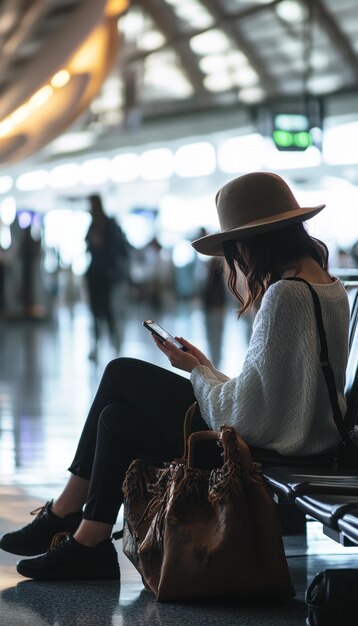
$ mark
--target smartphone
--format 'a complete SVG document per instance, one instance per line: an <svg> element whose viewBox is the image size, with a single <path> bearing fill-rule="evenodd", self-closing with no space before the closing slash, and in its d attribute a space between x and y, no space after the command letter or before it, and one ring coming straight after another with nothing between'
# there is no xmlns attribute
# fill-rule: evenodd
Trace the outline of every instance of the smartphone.
<svg viewBox="0 0 358 626"><path fill-rule="evenodd" d="M143 326L156 336L161 342L168 341L172 342L176 347L184 351L188 351L186 347L184 346L170 334L162 328L156 323L153 320L149 319L143 322Z"/></svg>

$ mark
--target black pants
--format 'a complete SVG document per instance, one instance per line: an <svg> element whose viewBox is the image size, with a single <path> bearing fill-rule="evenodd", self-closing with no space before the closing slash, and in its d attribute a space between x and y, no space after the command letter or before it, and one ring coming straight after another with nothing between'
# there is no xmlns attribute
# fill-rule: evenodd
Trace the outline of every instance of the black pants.
<svg viewBox="0 0 358 626"><path fill-rule="evenodd" d="M75 456L68 471L90 481L88 496L84 510L84 519L114 524L123 500L122 485L126 471L132 460L144 455L154 456L166 460L181 456L183 452L183 422L186 410L195 400L191 381L184 377L144 361L128 358L121 358L111 361L106 367L83 429ZM198 413L193 420L193 430L204 430L209 428Z"/></svg>
<svg viewBox="0 0 358 626"><path fill-rule="evenodd" d="M121 358L111 361L106 367L83 429L75 456L68 471L90 481L88 495L84 511L85 519L115 524L123 499L122 486L126 471L131 461L142 456L150 456L165 460L181 457L183 450L183 423L186 410L195 400L191 382L187 378L143 361L129 358ZM314 457L284 457L274 452L251 447L252 458L264 465L281 464L331 466L333 457L331 453ZM204 467L221 465L222 461L216 442L211 442L198 451L197 459L199 465ZM209 429L198 410L192 424L192 431Z"/></svg>

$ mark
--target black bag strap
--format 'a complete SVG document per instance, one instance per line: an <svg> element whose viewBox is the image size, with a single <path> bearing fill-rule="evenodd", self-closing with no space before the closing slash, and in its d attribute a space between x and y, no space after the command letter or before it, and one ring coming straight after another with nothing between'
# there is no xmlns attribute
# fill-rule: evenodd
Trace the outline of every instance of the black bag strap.
<svg viewBox="0 0 358 626"><path fill-rule="evenodd" d="M319 363L324 375L329 395L332 408L334 421L343 441L351 443L351 439L344 420L339 403L334 372L329 359L327 340L322 317L322 313L320 301L318 295L309 282L304 279L297 277L289 277L284 280L291 280L304 283L308 287L312 297L320 342L320 361Z"/></svg>

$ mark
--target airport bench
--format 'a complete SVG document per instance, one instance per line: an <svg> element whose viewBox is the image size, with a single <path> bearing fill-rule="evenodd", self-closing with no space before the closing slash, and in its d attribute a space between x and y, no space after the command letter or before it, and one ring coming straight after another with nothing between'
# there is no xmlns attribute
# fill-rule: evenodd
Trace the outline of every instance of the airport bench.
<svg viewBox="0 0 358 626"><path fill-rule="evenodd" d="M356 506L343 514L337 521L338 527L343 536L352 542L352 545L358 545L358 504Z"/></svg>
<svg viewBox="0 0 358 626"><path fill-rule="evenodd" d="M324 534L344 546L358 545L358 495L337 494L325 493L316 493L299 496L295 499L295 503L304 513L322 524Z"/></svg>

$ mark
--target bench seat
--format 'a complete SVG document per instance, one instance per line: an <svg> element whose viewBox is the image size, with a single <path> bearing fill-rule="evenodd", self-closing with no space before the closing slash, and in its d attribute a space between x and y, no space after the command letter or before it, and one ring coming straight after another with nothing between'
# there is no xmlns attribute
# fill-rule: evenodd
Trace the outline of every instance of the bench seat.
<svg viewBox="0 0 358 626"><path fill-rule="evenodd" d="M349 472L341 470L328 469L308 468L284 466L268 467L263 467L263 473L267 483L275 494L294 503L297 496L302 494L323 493L354 495L358 496L358 471L353 471Z"/></svg>
<svg viewBox="0 0 358 626"><path fill-rule="evenodd" d="M357 506L348 512L343 515L338 521L338 525L339 529L343 535L351 541L354 545L358 545L358 506Z"/></svg>
<svg viewBox="0 0 358 626"><path fill-rule="evenodd" d="M325 526L339 530L338 521L343 518L345 514L358 509L358 496L339 495L327 493L318 493L316 494L304 495L296 497L295 504L299 507L308 515L314 518Z"/></svg>

